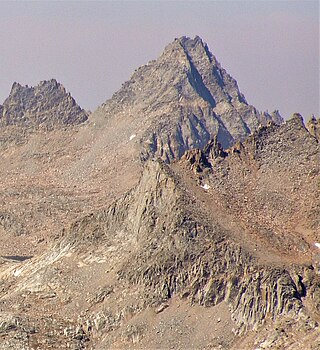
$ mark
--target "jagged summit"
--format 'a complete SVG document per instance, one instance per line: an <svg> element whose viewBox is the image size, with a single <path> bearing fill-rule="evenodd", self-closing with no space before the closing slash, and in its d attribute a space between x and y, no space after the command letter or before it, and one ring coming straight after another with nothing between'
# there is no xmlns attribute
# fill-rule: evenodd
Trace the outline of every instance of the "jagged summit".
<svg viewBox="0 0 320 350"><path fill-rule="evenodd" d="M226 72L221 66L214 55L209 50L207 44L203 42L201 38L197 36L193 39L184 36L175 40L172 44L168 45L164 51L165 56L173 48L181 48L187 60L187 64L190 69L190 84L200 88L199 92L201 95L201 86L197 86L203 80L203 84L202 88L207 88L208 90L205 94L205 96L214 108L219 103L226 100L230 102L234 99L247 104L244 95L240 92L236 81L229 75ZM196 70L197 69L201 76L197 76Z"/></svg>
<svg viewBox="0 0 320 350"><path fill-rule="evenodd" d="M184 152L191 148L202 148L212 138L213 134L217 134L219 142L225 147L232 145L235 141L243 139L261 124L265 124L269 120L273 120L277 123L281 123L282 119L277 112L271 115L267 113L261 114L252 106L247 103L236 82L222 67L203 41L198 36L193 39L182 37L167 45L160 57L137 69L132 76L113 97L101 106L95 114L97 123L101 125L126 118L127 124L139 138L143 147L142 158L147 158L151 155L156 155L167 161L181 157Z"/></svg>
<svg viewBox="0 0 320 350"><path fill-rule="evenodd" d="M51 129L57 126L80 124L88 119L88 113L79 107L69 92L68 94L62 84L59 83L54 79L46 81L41 81L36 87L23 86L16 82L13 85L9 96L4 102L0 109L0 126L12 125L16 125L34 128L40 126L46 129Z"/></svg>

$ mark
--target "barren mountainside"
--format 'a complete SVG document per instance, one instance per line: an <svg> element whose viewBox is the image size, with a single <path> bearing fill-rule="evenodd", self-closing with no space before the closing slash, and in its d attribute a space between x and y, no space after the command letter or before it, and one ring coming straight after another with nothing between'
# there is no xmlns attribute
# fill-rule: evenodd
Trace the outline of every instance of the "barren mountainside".
<svg viewBox="0 0 320 350"><path fill-rule="evenodd" d="M314 243L319 240L318 215L311 215L313 206L319 209L319 158L319 144L304 127L298 115L279 128L273 125L261 129L240 147L223 153L218 144L213 142L208 147L200 162L187 154L181 161L169 166L159 160L148 160L138 185L106 209L91 214L75 222L44 255L32 259L18 269L7 263L5 291L1 302L7 310L27 299L36 299L48 329L53 333L50 340L46 338L42 323L34 317L34 308L24 308L24 316L20 315L19 322L11 321L18 334L28 334L31 344L44 344L53 348L57 343L61 349L71 343L77 348L86 347L95 349L118 348L142 348L159 347L192 348L238 348L249 349L265 344L262 348L280 348L297 349L301 347L316 349L319 344L319 269ZM273 161L280 154L273 154L273 146L283 138L288 141L294 134L296 144L301 146L298 162L309 160L311 165L308 172L295 171L291 165L292 177L288 184L304 186L304 195L309 198L310 211L299 211L300 232L290 231L296 217L296 194L282 187L283 174L273 171L278 165ZM193 329L189 323L195 305L212 308L226 306L219 319L207 317L213 328L222 321L228 330L199 334L197 339L192 339ZM265 165L274 177L272 191L267 186L245 191L246 199L238 200L243 182L242 176L233 177L233 172L238 172L241 165L248 184L266 180ZM289 168L291 163L292 145L288 142L278 150ZM182 335L167 336L171 323L170 308L177 310L174 326ZM78 304L83 310L81 317L73 321L71 316L61 320L61 309L65 310L62 315L72 315ZM221 183L230 181L235 200L231 200L225 190L229 188ZM35 323L36 333L30 332L26 325ZM9 334L5 338L7 347L11 340ZM273 217L274 226L269 223L268 217ZM258 138L263 145L252 141ZM239 201L244 206L239 212ZM254 203L258 196L259 206ZM269 198L276 193L278 198Z"/></svg>
<svg viewBox="0 0 320 350"><path fill-rule="evenodd" d="M186 150L196 147L202 148L216 133L219 141L228 146L243 137L260 124L264 124L273 117L280 124L281 118L276 112L273 116L258 113L255 108L247 104L236 83L223 69L199 37L193 39L182 37L169 44L157 60L137 69L130 80L109 100L90 116L78 106L62 85L53 80L41 82L38 86L32 88L14 84L10 95L3 104L0 131L0 154L2 165L0 172L3 181L0 188L1 193L3 222L11 222L12 226L4 225L0 226L7 233L27 232L36 236L35 240L43 240L81 215L109 204L137 183L145 160L156 155L169 162L175 157L180 158ZM229 106L222 113L221 105ZM215 111L218 105L220 112Z"/></svg>
<svg viewBox="0 0 320 350"><path fill-rule="evenodd" d="M320 172L319 119L313 117L306 125L298 113L284 123L278 112L261 113L247 103L233 78L229 76L199 37L192 39L183 36L169 44L159 58L136 70L129 81L90 116L80 108L62 86L54 80L43 82L33 89L14 84L9 97L0 108L1 163L0 216L0 349L202 349L258 350L266 349L320 349Z"/></svg>

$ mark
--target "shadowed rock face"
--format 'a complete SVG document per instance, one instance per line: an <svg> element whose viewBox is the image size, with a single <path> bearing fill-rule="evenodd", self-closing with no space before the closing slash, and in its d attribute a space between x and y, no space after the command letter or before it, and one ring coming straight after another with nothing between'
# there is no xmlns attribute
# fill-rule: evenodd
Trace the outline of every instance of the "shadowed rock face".
<svg viewBox="0 0 320 350"><path fill-rule="evenodd" d="M218 140L226 149L236 141L243 139L261 124L265 124L269 119L279 123L283 121L277 111L270 115L266 113L260 114L253 106L249 105L239 90L237 83L222 67L199 37L192 39L183 36L169 44L159 58L137 69L132 76L112 98L102 105L92 118L102 125L112 125L112 121L126 118L127 124L132 126L140 140L142 147L141 157L145 159L152 155L160 156L164 161L170 161L175 158L180 158L185 151L192 148L202 148L212 138L213 134L218 135Z"/></svg>
<svg viewBox="0 0 320 350"><path fill-rule="evenodd" d="M18 83L14 83L9 96L4 102L0 109L0 126L15 125L33 128L37 128L41 127L45 130L52 129L57 127L80 124L87 120L89 114L79 107L69 93L67 93L64 87L53 79L49 81L43 81L34 87L22 86Z"/></svg>

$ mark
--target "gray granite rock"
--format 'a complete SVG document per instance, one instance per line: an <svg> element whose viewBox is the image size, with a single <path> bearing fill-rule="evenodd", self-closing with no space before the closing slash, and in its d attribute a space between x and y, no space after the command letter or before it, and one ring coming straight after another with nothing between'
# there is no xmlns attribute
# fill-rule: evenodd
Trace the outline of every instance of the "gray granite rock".
<svg viewBox="0 0 320 350"><path fill-rule="evenodd" d="M141 158L146 159L153 154L168 162L175 158L180 158L186 150L194 148L203 148L214 135L218 135L218 141L226 148L232 145L235 141L242 140L260 125L264 125L271 120L279 124L283 121L278 112L271 114L258 112L255 108L247 103L236 82L225 70L209 50L206 44L198 37L192 39L185 37L180 37L167 46L159 58L136 70L129 81L123 84L122 88L97 110L93 118L99 120L103 124L109 124L114 119L122 121L126 120L128 125L134 125L140 138L142 147Z"/></svg>
<svg viewBox="0 0 320 350"><path fill-rule="evenodd" d="M0 107L0 126L15 125L31 128L41 128L45 130L49 130L58 127L80 124L87 120L89 114L79 107L71 95L67 93L64 87L54 79L47 81L43 81L34 87L22 86L18 83L14 83L9 96Z"/></svg>

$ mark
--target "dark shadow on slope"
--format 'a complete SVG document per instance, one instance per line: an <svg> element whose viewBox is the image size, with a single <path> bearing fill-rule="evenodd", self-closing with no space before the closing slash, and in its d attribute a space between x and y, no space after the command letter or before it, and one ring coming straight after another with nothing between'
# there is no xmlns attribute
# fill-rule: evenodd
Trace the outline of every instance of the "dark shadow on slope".
<svg viewBox="0 0 320 350"><path fill-rule="evenodd" d="M11 255L7 256L1 256L2 258L10 260L18 261L20 262L31 259L34 256L24 256L14 255Z"/></svg>
<svg viewBox="0 0 320 350"><path fill-rule="evenodd" d="M216 105L216 103L212 95L208 89L205 85L202 78L200 74L192 62L191 58L187 55L190 66L190 71L188 74L188 78L189 82L198 94L214 108Z"/></svg>

